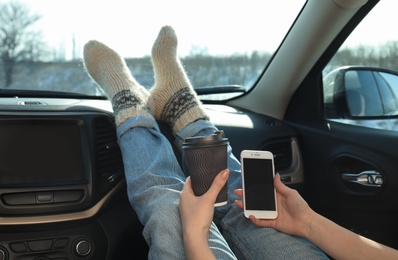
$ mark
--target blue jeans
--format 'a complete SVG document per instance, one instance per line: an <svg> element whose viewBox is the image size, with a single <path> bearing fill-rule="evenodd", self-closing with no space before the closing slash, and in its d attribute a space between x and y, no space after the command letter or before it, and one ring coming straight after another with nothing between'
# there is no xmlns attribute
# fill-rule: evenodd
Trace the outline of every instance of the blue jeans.
<svg viewBox="0 0 398 260"><path fill-rule="evenodd" d="M180 192L184 184L185 177L176 158L172 147L168 140L160 131L154 117L140 116L129 119L117 128L118 141L122 152L124 164L129 199L141 222L144 226L143 235L150 248L148 259L186 259L183 244L181 221L178 206ZM234 157L230 145L228 151L228 167L231 173L228 182L228 205L215 209L214 222L211 226L209 234L209 245L216 259L328 259L326 255L316 247L304 239L284 234L271 228L261 228L254 225L244 217L242 210L235 205L234 200L238 198L233 194L233 190L241 187L240 165L238 160ZM199 120L183 128L176 136L175 145L181 151L182 144L185 138L195 136L202 136L213 134L217 129L213 124L205 120Z"/></svg>

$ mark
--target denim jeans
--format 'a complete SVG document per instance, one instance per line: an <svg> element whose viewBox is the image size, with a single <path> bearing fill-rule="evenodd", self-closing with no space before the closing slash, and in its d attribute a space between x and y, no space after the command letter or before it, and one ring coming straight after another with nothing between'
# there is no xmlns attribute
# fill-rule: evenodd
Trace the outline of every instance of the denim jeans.
<svg viewBox="0 0 398 260"><path fill-rule="evenodd" d="M128 120L118 127L117 135L123 158L129 199L141 222L144 226L143 235L150 248L148 259L186 259L183 244L181 221L178 206L180 192L184 184L185 177L175 156L172 146L166 137L159 131L159 127L153 117L143 116L137 116ZM242 210L235 205L234 200L238 198L233 194L233 190L241 187L240 165L238 160L233 156L231 147L228 146L228 167L230 171L230 176L228 182L228 205L215 208L214 222L211 226L209 234L209 245L216 259L327 259L326 255L316 247L304 239L284 234L271 228L261 228L254 225L244 217ZM213 134L217 129L211 122L204 120L199 120L188 125L176 135L175 145L180 152L184 138L195 136L202 136Z"/></svg>

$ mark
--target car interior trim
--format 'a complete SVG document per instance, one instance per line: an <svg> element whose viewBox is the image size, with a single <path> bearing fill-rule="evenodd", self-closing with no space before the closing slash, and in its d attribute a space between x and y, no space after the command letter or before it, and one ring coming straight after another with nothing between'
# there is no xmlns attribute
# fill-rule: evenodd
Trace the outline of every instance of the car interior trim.
<svg viewBox="0 0 398 260"><path fill-rule="evenodd" d="M333 0L337 5L344 9L356 9L362 6L367 3L368 0L349 0L351 1L343 0Z"/></svg>
<svg viewBox="0 0 398 260"><path fill-rule="evenodd" d="M259 113L273 117L282 120L284 116L291 98L305 77L328 47L330 43L340 32L347 22L354 16L358 9L343 9L335 4L333 0L327 1L309 0L277 51L283 53L283 55L275 55L264 73L258 82L258 85L263 87L254 88L248 93L230 101L226 104L250 110L254 109ZM287 66L291 69L286 71ZM315 20L319 21L316 23L312 22Z"/></svg>
<svg viewBox="0 0 398 260"><path fill-rule="evenodd" d="M104 195L102 199L97 202L94 206L86 210L78 212L59 214L50 215L30 216L14 216L10 217L0 216L0 226L19 225L44 224L64 222L69 221L73 221L87 219L91 218L98 214L98 213L117 192L125 185L125 181L121 181L115 185L108 193Z"/></svg>

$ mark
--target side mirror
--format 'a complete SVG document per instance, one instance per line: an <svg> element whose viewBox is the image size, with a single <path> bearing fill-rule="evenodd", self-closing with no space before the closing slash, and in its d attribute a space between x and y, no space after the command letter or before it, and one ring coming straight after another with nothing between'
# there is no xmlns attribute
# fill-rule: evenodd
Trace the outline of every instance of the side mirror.
<svg viewBox="0 0 398 260"><path fill-rule="evenodd" d="M349 119L356 118L378 118L389 117L393 115L398 115L398 73L388 70L378 68L368 67L347 66L336 69L324 77L323 81L324 95L325 113L328 118L345 118Z"/></svg>

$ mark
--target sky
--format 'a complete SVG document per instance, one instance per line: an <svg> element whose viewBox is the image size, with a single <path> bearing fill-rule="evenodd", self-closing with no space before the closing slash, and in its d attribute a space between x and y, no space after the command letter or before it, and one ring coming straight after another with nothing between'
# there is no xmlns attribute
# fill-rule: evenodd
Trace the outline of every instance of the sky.
<svg viewBox="0 0 398 260"><path fill-rule="evenodd" d="M19 0L32 8L37 13L43 15L38 24L45 29L46 41L55 47L63 42L70 43L74 37L79 49L90 39L97 39L116 49L125 56L138 57L149 54L153 43L162 25L172 25L179 37L179 53L184 56L189 54L193 49L221 55L252 49L273 51L277 47L305 0L281 0L275 1L253 0L202 0L198 1L182 0L127 0L113 0L109 1L101 0ZM270 25L263 33L259 33L260 26L265 23ZM288 1L291 8L282 12ZM275 16L275 10L280 10L282 15ZM277 7L265 8L266 4L272 4ZM289 16L289 21L284 17ZM8 0L0 0L1 3Z"/></svg>
<svg viewBox="0 0 398 260"><path fill-rule="evenodd" d="M374 8L365 18L354 31L350 36L350 37L347 41L346 45L351 46L360 45L362 44L376 46L384 43L388 41L393 40L398 41L398 31L396 27L398 23L398 18L397 14L398 6L398 0L381 0Z"/></svg>
<svg viewBox="0 0 398 260"><path fill-rule="evenodd" d="M64 50L69 59L72 54L72 42L75 41L75 54L80 56L83 46L88 40L95 39L99 40L110 46L126 57L141 57L149 54L153 43L162 25L173 25L179 39L178 55L185 56L193 52L204 52L214 55L227 55L235 53L244 53L248 50L255 50L272 52L277 48L305 0L202 0L198 1L184 0L58 0L10 0L24 3L42 17L37 24L43 31L46 41L54 48ZM351 38L349 46L368 43L375 45L386 41L388 37L394 37L398 40L394 24L398 24L397 20L389 22L385 21L386 17L395 18L398 7L398 0L382 0L364 21L364 26L358 28ZM1 3L9 0L0 0Z"/></svg>

